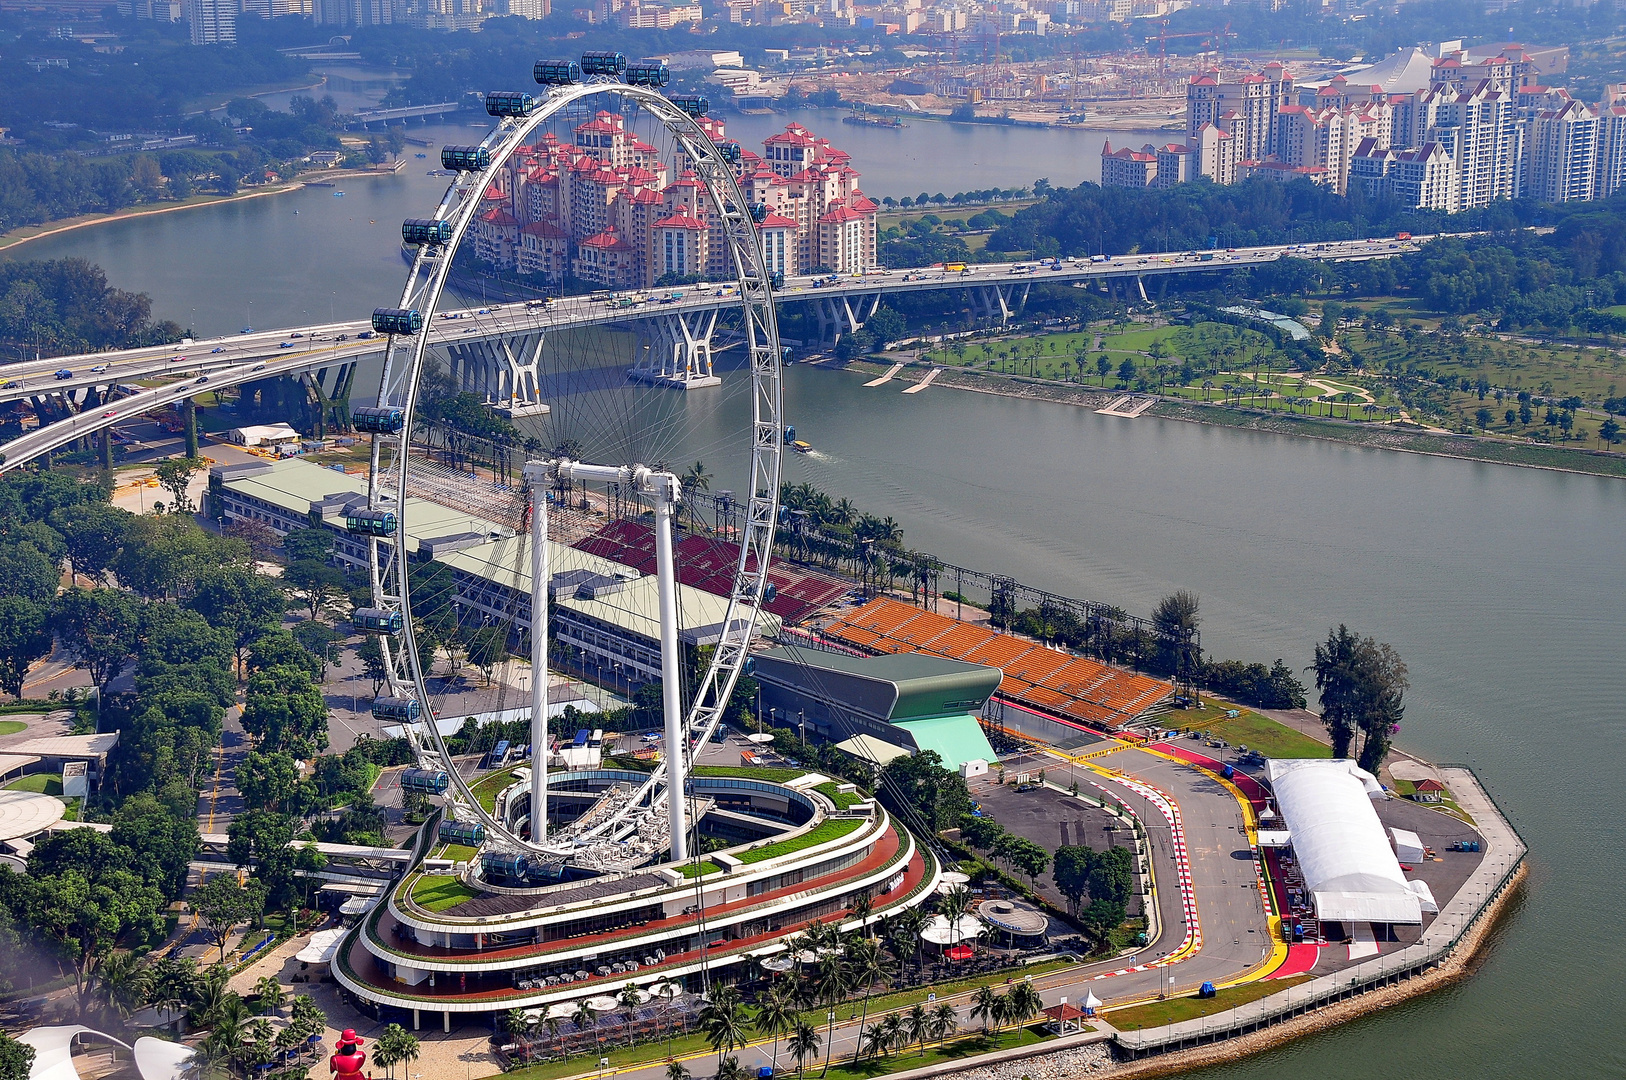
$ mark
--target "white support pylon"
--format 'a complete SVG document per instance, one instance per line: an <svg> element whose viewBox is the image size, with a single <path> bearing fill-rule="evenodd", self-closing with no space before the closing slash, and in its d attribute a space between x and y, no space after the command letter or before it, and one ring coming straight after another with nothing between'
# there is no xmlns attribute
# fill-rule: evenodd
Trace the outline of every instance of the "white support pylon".
<svg viewBox="0 0 1626 1080"><path fill-rule="evenodd" d="M549 481L543 476L530 477L531 470L526 470L531 482L530 513L532 611L531 618L531 660L532 668L530 736L531 744L531 843L537 846L545 842L547 826L547 767L549 750L547 736L548 675L547 650L549 566L547 497Z"/></svg>
<svg viewBox="0 0 1626 1080"><path fill-rule="evenodd" d="M672 528L681 493L680 481L673 473L656 471L644 466L601 466L561 459L527 462L523 474L536 493L553 479L625 484L637 493L652 497L655 502L657 579L668 808L673 862L688 858L685 759L688 749L683 717L675 561ZM533 739L537 710L545 716L546 700L544 687L540 706L533 687ZM533 577L534 604L546 604L546 581L538 588ZM533 624L533 671L536 667L537 636ZM540 572L533 550L533 576L545 572L545 562ZM533 510L533 538L540 514Z"/></svg>
<svg viewBox="0 0 1626 1080"><path fill-rule="evenodd" d="M685 810L685 782L684 757L687 751L686 738L683 728L679 668L675 558L673 549L672 520L680 492L678 480L670 474L653 474L649 479L655 487L656 547L666 761L668 778L667 789L671 838L671 859L677 863L687 859L687 824Z"/></svg>

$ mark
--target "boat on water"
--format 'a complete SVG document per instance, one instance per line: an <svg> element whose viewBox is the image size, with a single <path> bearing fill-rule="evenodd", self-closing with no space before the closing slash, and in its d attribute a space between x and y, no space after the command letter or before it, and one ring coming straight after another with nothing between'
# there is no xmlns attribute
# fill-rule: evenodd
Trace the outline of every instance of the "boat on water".
<svg viewBox="0 0 1626 1080"><path fill-rule="evenodd" d="M806 454L811 453L814 448L811 443L801 440L795 440L789 444L791 449L798 453Z"/></svg>
<svg viewBox="0 0 1626 1080"><path fill-rule="evenodd" d="M857 126L864 126L887 129L900 129L909 126L897 116L880 116L860 114L856 112L842 118L842 123Z"/></svg>

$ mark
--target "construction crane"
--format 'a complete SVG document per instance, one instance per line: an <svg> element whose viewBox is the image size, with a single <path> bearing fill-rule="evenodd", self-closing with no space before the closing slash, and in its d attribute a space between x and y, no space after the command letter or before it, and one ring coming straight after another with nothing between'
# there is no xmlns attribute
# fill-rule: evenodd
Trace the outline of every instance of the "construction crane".
<svg viewBox="0 0 1626 1080"><path fill-rule="evenodd" d="M1205 38L1203 44L1212 49L1216 49L1223 54L1226 40L1237 36L1231 29L1232 25L1229 21L1223 28L1210 31L1189 32L1172 34L1168 32L1169 19L1165 19L1161 21L1159 34L1146 37L1146 43L1157 40L1159 44L1158 65L1158 73L1160 77L1165 73L1168 41L1187 38Z"/></svg>

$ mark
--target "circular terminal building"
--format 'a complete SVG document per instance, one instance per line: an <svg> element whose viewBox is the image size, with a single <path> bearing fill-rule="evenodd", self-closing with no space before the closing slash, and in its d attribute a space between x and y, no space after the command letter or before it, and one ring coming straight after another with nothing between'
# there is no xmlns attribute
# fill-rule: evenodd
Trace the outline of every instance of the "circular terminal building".
<svg viewBox="0 0 1626 1080"><path fill-rule="evenodd" d="M412 1011L414 1023L437 1012L448 1030L454 1014L487 1014L615 993L626 985L676 984L699 990L703 968L711 980L729 982L745 976L750 961L786 950L783 939L817 920L845 922L860 898L869 900L871 921L926 900L937 885L939 870L931 855L877 803L821 775L786 771L783 783L741 775L694 775L688 784L697 848L730 845L680 862L666 862L665 837L658 831L608 844L585 841L570 857L551 861L489 841L477 850L453 822L425 826L414 867L342 944L331 969L338 981L364 1003ZM582 819L647 778L641 773L608 769L550 774L548 808L555 847L590 824ZM528 768L493 773L474 789L502 814L528 815Z"/></svg>

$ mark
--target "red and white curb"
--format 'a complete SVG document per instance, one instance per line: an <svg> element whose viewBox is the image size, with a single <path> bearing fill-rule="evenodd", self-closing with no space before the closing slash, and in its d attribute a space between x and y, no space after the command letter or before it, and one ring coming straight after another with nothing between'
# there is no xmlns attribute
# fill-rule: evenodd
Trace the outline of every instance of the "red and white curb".
<svg viewBox="0 0 1626 1080"><path fill-rule="evenodd" d="M1127 967L1095 976L1096 980L1138 972L1142 972L1176 963L1201 949L1202 939L1191 872L1190 860L1179 807L1172 797L1147 783L1120 775L1115 782L1143 797L1159 810L1169 825L1186 933L1180 945L1165 957L1143 964ZM1110 796L1114 793L1100 783L1091 780L1091 786ZM1114 796L1114 800L1138 821L1140 816Z"/></svg>

